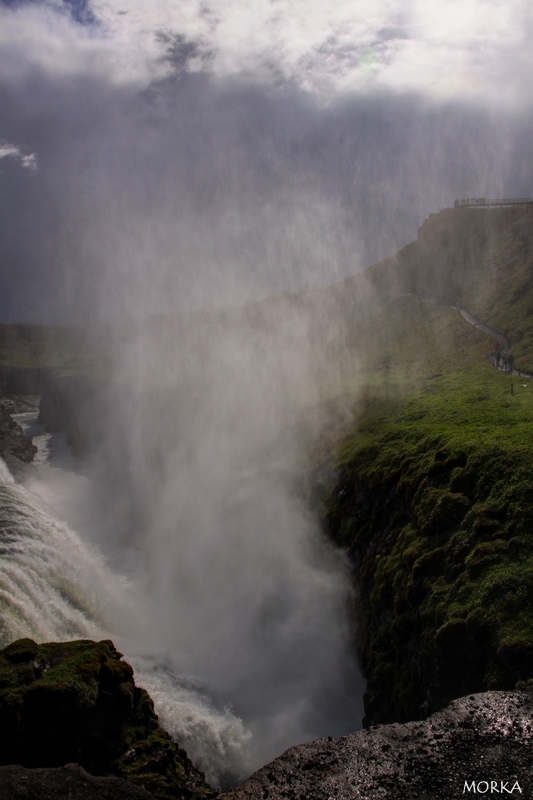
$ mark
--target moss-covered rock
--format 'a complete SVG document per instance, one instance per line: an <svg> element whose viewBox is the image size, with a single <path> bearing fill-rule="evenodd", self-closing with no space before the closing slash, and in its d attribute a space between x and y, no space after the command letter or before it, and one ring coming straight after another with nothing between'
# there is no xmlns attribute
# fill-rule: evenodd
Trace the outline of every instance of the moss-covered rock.
<svg viewBox="0 0 533 800"><path fill-rule="evenodd" d="M205 782L203 775L194 768L187 756L159 725L151 700L146 692L134 684L132 667L125 662L110 641L93 642L86 640L62 643L37 644L29 639L21 639L0 651L0 764L20 764L27 767L54 767L76 762L93 775L123 777L148 790L159 800L170 798L210 798L216 794Z"/></svg>
<svg viewBox="0 0 533 800"><path fill-rule="evenodd" d="M372 435L353 433L339 450L337 477L325 499L325 522L330 536L351 554L359 593L360 648L362 663L368 681L365 699L366 721L371 724L419 719L465 694L493 689L511 689L533 680L533 544L531 526L533 454L529 450L508 452L500 447L484 447L466 442L459 451L444 436L426 436L403 425L404 416L398 415L395 436L391 419Z"/></svg>

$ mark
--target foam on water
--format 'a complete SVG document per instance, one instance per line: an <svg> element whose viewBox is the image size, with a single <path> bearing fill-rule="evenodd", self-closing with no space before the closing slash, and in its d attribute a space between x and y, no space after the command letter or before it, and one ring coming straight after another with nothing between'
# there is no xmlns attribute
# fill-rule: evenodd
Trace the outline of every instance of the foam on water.
<svg viewBox="0 0 533 800"><path fill-rule="evenodd" d="M73 455L67 442L66 433L53 433L46 432L44 426L37 422L39 412L35 410L12 415L13 419L20 425L25 435L32 438L32 442L37 448L32 464L37 467L48 465L67 470L71 470L79 466L78 461Z"/></svg>
<svg viewBox="0 0 533 800"><path fill-rule="evenodd" d="M15 484L4 462L0 462L0 601L2 612L0 619L0 640L4 644L20 636L30 636L40 641L53 639L98 638L117 626L127 626L129 587L122 577L110 574L99 554L83 542L73 531L50 515L40 501L21 486Z"/></svg>
<svg viewBox="0 0 533 800"><path fill-rule="evenodd" d="M204 772L208 781L214 785L232 786L244 779L251 770L250 759L250 748L252 736L240 719L227 708L217 709L195 680L179 674L170 660L164 658L142 657L136 656L134 660L137 682L148 688L161 722L168 733L184 747L192 761Z"/></svg>

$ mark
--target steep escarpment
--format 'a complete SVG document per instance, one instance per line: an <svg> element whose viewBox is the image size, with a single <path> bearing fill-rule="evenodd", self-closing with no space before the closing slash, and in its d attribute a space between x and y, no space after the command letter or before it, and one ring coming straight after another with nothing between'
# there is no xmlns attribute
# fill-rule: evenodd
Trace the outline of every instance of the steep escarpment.
<svg viewBox="0 0 533 800"><path fill-rule="evenodd" d="M135 686L132 668L125 662L110 641L95 642L81 641L38 645L30 639L21 639L0 651L0 761L2 765L16 764L32 768L55 767L75 762L92 775L123 778L148 791L158 800L208 798L216 795L191 763L187 756L160 727L150 699L144 690Z"/></svg>
<svg viewBox="0 0 533 800"><path fill-rule="evenodd" d="M382 293L399 293L408 292L444 303L454 305L475 286L482 301L489 297L504 272L520 259L529 263L532 257L533 204L508 208L449 208L430 215L419 229L417 239L403 248L393 257L370 267L365 273L368 280Z"/></svg>
<svg viewBox="0 0 533 800"><path fill-rule="evenodd" d="M51 368L37 367L28 368L9 366L0 366L0 393L2 396L25 395L36 396L42 394L43 384L46 379L52 372Z"/></svg>
<svg viewBox="0 0 533 800"><path fill-rule="evenodd" d="M417 719L468 692L513 688L533 681L533 547L530 534L533 518L531 426L533 422L532 387L498 372L484 360L494 346L489 337L467 325L454 310L441 304L453 298L443 293L446 285L453 287L455 302L466 302L485 320L509 335L522 324L523 359L528 357L527 309L533 298L523 282L524 298L509 293L509 282L533 273L533 218L531 208L507 210L446 210L426 221L417 240L387 265L377 265L373 279L389 271L389 297L375 315L372 370L361 377L361 393L366 401L358 407L356 424L338 449L334 479L323 489L326 528L330 536L350 553L360 597L359 648L368 683L365 705L368 723ZM414 293L394 295L395 287Z"/></svg>
<svg viewBox="0 0 533 800"><path fill-rule="evenodd" d="M91 379L105 367L110 331L104 326L97 328L69 326L47 326L28 324L0 324L0 394L2 410L0 420L0 456L12 460L9 467L17 472L21 461L27 463L32 460L35 449L8 415L29 409L27 401L29 395L32 405L44 393L49 394L49 386L55 386L55 381L67 376L76 383L85 380L90 389ZM48 430L64 430L66 424L72 428L71 443L75 448L82 437L79 423L73 421L75 404L89 393L85 389L72 396L72 403L57 406L52 413ZM92 401L87 397L85 404Z"/></svg>
<svg viewBox="0 0 533 800"><path fill-rule="evenodd" d="M494 447L476 448L466 441L463 447L422 431L390 433L365 444L347 444L337 481L327 501L327 524L331 537L350 552L359 593L359 640L362 662L368 682L364 705L369 724L421 718L456 697L489 689L509 689L533 679L533 640L531 635L533 616L533 550L530 535L533 518L533 485L530 479L533 462L531 454Z"/></svg>

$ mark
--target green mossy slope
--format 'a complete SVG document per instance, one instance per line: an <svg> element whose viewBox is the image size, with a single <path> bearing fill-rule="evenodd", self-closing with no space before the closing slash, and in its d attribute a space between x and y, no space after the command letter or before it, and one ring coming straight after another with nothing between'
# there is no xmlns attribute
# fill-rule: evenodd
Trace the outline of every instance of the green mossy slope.
<svg viewBox="0 0 533 800"><path fill-rule="evenodd" d="M359 645L368 685L365 703L368 723L419 719L463 694L491 689L510 689L533 681L533 383L496 371L485 359L494 347L489 337L464 322L454 310L436 302L446 297L426 298L392 292L375 315L368 350L372 367L359 377L357 423L342 443L333 464L334 478L321 486L326 527L331 537L351 554L359 594ZM515 355L528 363L530 348L525 322L533 299L525 281L532 273L533 227L530 209L494 216L492 228L480 216L473 218L472 242L468 241L468 217L443 212L418 242L413 270L408 269L405 253L396 259L397 283L404 291L407 276L411 278L430 265L419 256L443 248L437 260L441 270L452 264L452 278L426 276L423 285L427 291L453 285L456 301L511 338L521 329L523 346ZM468 264L460 265L461 249Z"/></svg>
<svg viewBox="0 0 533 800"><path fill-rule="evenodd" d="M333 539L351 552L361 597L361 651L368 682L366 713L371 722L404 721L441 707L454 697L487 689L508 689L533 678L533 449L528 437L533 419L532 397L516 398L512 432L507 443L501 438L499 415L507 404L508 388L495 381L502 394L491 399L465 393L461 399L449 396L438 423L424 398L407 401L398 408L383 409L384 419L376 413L362 420L363 428L345 440L337 465L337 480L326 501L327 526ZM485 405L482 424L468 425L468 417L479 404Z"/></svg>

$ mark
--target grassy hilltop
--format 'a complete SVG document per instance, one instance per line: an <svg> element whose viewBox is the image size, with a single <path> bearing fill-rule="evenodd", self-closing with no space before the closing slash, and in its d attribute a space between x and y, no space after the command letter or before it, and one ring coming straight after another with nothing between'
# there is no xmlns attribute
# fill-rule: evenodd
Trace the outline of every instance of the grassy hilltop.
<svg viewBox="0 0 533 800"><path fill-rule="evenodd" d="M416 241L392 259L368 269L365 278L383 299L369 328L367 371L361 376L363 398L357 423L340 447L335 466L336 480L324 488L327 527L332 537L351 553L360 590L360 646L368 683L366 709L369 722L399 721L419 717L458 696L483 689L504 689L533 682L533 382L497 371L485 358L495 347L490 338L465 322L449 304L460 305L509 338L516 365L529 369L533 362L533 208L524 206L512 209L447 209L425 222Z"/></svg>

